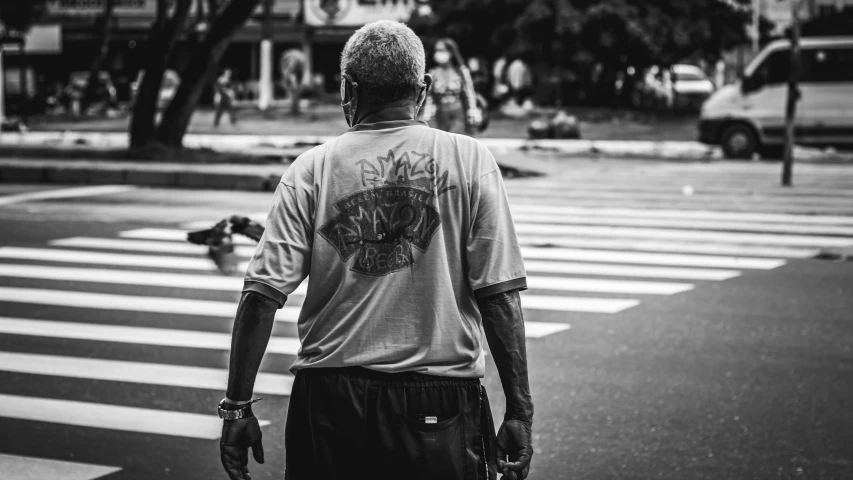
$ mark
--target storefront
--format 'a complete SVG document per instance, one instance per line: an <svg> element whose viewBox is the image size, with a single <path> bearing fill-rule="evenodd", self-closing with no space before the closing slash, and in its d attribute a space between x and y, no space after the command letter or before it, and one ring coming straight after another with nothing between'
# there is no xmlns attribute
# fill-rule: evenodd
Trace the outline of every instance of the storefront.
<svg viewBox="0 0 853 480"><path fill-rule="evenodd" d="M425 8L429 0L271 0L271 48L261 48L264 13L264 3L237 32L220 65L233 70L235 80L246 86L247 91L256 92L265 61L271 66L275 97L283 97L283 91L277 86L281 75L277 66L282 53L291 48L302 49L309 57L309 66L320 92L337 92L339 80L339 59L344 43L355 30L366 23L383 19L406 21L417 8ZM98 20L103 11L105 0L49 0L46 22L56 35L56 48L28 56L26 60L35 92L48 90L67 83L72 73L88 70L99 51ZM109 54L104 68L111 76L121 101L129 100L131 83L135 81L147 55L147 40L150 28L155 19L157 0L116 0L113 16ZM178 43L169 67L177 70L189 60L194 43L199 41L205 18L197 7L208 2L194 0L190 13L190 22ZM262 58L262 52L270 52L266 59Z"/></svg>

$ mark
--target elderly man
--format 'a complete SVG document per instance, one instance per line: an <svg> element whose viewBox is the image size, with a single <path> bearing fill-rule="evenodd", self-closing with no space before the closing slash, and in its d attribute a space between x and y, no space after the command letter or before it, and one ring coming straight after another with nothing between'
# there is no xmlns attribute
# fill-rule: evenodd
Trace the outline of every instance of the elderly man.
<svg viewBox="0 0 853 480"><path fill-rule="evenodd" d="M361 27L347 42L341 57L343 111L350 131L301 155L281 178L261 241L246 273L244 290L234 324L227 392L219 407L224 421L221 448L222 463L231 479L248 479L248 448L260 464L264 458L259 425L251 410L254 382L273 326L275 314L304 279L311 274L297 325L301 348L290 370L295 374L285 432L287 479L494 479L499 469L507 479L526 478L530 466L533 406L528 385L524 328L518 291L526 288L525 272L499 169L490 152L474 139L429 128L415 119L433 79L424 73L424 49L418 37L402 23L383 21ZM486 392L478 380L485 375L484 332L506 395L506 417L496 436Z"/></svg>

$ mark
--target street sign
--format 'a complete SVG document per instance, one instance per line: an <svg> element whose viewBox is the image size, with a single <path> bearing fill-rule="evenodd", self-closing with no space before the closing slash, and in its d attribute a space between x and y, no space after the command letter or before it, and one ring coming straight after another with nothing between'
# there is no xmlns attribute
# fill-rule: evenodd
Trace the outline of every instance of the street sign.
<svg viewBox="0 0 853 480"><path fill-rule="evenodd" d="M304 0L305 21L307 25L326 26L359 27L368 23L380 20L388 20L407 21L415 10L422 6L429 5L429 0Z"/></svg>

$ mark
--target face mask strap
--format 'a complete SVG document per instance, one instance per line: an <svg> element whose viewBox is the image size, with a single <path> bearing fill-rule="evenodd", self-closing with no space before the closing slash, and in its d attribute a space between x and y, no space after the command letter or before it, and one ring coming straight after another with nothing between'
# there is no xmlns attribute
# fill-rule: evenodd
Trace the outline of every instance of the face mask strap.
<svg viewBox="0 0 853 480"><path fill-rule="evenodd" d="M426 102L428 93L428 85L424 82L418 96L419 98L422 92L424 94L423 100L419 102L416 106L415 111L414 118L417 119L420 110Z"/></svg>
<svg viewBox="0 0 853 480"><path fill-rule="evenodd" d="M341 85L342 107L348 126L353 127L354 125L354 121L358 103L356 94L356 90L358 86L358 83L354 81L348 74L342 74ZM346 94L346 84L348 81L352 89L350 101L345 103L344 102Z"/></svg>

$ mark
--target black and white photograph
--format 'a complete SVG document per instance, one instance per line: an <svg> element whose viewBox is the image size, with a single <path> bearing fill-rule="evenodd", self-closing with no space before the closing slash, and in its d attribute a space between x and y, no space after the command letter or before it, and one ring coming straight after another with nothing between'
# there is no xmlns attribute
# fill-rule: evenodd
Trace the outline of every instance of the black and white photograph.
<svg viewBox="0 0 853 480"><path fill-rule="evenodd" d="M0 480L853 480L853 0L0 0Z"/></svg>

